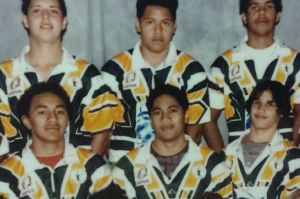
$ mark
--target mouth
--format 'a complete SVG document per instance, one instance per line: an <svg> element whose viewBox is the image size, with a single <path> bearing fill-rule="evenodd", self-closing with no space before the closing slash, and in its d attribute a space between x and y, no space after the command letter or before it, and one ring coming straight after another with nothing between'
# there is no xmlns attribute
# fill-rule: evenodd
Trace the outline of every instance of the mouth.
<svg viewBox="0 0 300 199"><path fill-rule="evenodd" d="M43 24L39 27L42 29L46 29L49 30L53 28L51 24Z"/></svg>
<svg viewBox="0 0 300 199"><path fill-rule="evenodd" d="M263 120L268 118L267 117L262 115L255 115L253 116L257 119Z"/></svg>
<svg viewBox="0 0 300 199"><path fill-rule="evenodd" d="M55 125L49 125L44 128L47 130L58 130L61 128L59 126Z"/></svg>

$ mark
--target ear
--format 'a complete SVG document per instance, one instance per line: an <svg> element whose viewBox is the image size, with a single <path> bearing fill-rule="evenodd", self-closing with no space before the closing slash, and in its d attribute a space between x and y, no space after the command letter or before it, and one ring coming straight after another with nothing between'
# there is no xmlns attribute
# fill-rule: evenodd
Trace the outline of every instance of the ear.
<svg viewBox="0 0 300 199"><path fill-rule="evenodd" d="M138 34L140 34L141 30L140 29L140 22L138 18L136 18L135 27Z"/></svg>
<svg viewBox="0 0 300 199"><path fill-rule="evenodd" d="M187 110L185 113L185 117L184 115L185 119L186 120L184 120L186 125L187 124L188 124L189 119Z"/></svg>
<svg viewBox="0 0 300 199"><path fill-rule="evenodd" d="M278 12L276 16L276 24L278 24L280 22L281 12Z"/></svg>
<svg viewBox="0 0 300 199"><path fill-rule="evenodd" d="M69 18L65 17L64 16L62 26L62 30L65 30L68 24L68 19Z"/></svg>
<svg viewBox="0 0 300 199"><path fill-rule="evenodd" d="M32 126L30 121L28 117L29 116L22 116L22 118L21 118L24 125L30 130L32 129Z"/></svg>
<svg viewBox="0 0 300 199"><path fill-rule="evenodd" d="M22 20L22 22L23 26L27 29L29 29L28 20L26 15L23 15Z"/></svg>
<svg viewBox="0 0 300 199"><path fill-rule="evenodd" d="M241 17L242 22L245 26L247 23L247 18L244 12L243 14L242 12Z"/></svg>

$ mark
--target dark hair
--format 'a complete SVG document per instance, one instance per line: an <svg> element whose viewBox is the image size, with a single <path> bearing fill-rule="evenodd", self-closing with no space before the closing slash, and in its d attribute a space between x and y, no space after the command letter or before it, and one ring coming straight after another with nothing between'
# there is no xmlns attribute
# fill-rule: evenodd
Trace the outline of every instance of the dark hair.
<svg viewBox="0 0 300 199"><path fill-rule="evenodd" d="M217 193L209 192L204 192L203 194L199 196L199 199L222 199L222 196Z"/></svg>
<svg viewBox="0 0 300 199"><path fill-rule="evenodd" d="M137 18L141 19L140 18L144 15L144 12L147 6L159 6L167 8L170 12L173 20L176 21L176 11L178 7L178 0L137 0L136 6L137 12Z"/></svg>
<svg viewBox="0 0 300 199"><path fill-rule="evenodd" d="M31 1L32 0L22 0L22 4L21 9L23 14L26 15L28 14L28 9L30 5ZM61 10L64 17L68 16L67 15L67 10L65 2L65 0L58 0L60 7Z"/></svg>
<svg viewBox="0 0 300 199"><path fill-rule="evenodd" d="M21 97L18 103L17 109L19 118L21 119L21 117L25 115L28 116L32 100L35 96L46 93L50 93L55 95L61 99L64 103L66 107L67 111L70 121L72 121L72 117L73 113L72 107L69 96L66 92L60 85L48 82L43 82L35 84L34 84L27 90L24 93Z"/></svg>
<svg viewBox="0 0 300 199"><path fill-rule="evenodd" d="M272 97L277 107L277 112L281 115L285 116L289 114L291 110L290 99L290 95L288 91L280 82L268 80L269 81L264 81L256 85L249 98L246 103L246 110L250 113L251 108L253 101L261 96L264 91L270 91L272 95Z"/></svg>
<svg viewBox="0 0 300 199"><path fill-rule="evenodd" d="M168 95L174 98L182 108L185 111L187 111L188 107L189 106L187 97L185 92L183 92L178 88L174 86L170 85L166 84L168 85L160 84L162 85L157 85L155 89L151 91L150 92L149 96L147 99L146 105L148 110L149 116L155 100L162 95Z"/></svg>
<svg viewBox="0 0 300 199"><path fill-rule="evenodd" d="M239 12L241 14L246 13L250 5L250 1L252 0L240 0L239 7L240 7ZM281 0L272 0L273 3L277 12L282 12L282 4Z"/></svg>

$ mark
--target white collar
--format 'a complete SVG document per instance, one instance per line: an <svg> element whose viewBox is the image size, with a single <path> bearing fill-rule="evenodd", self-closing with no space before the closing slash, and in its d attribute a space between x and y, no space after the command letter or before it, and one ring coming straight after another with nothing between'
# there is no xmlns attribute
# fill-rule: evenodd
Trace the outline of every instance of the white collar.
<svg viewBox="0 0 300 199"><path fill-rule="evenodd" d="M184 159L185 159L189 161L193 160L194 161L200 160L203 158L201 152L200 154L199 146L195 143L192 140L188 135L185 135L185 138L188 142L188 149L184 157ZM142 147L141 147L137 156L134 161L137 164L145 164L149 163L152 164L151 160L152 153L151 152L151 145L153 141L153 139L148 142Z"/></svg>
<svg viewBox="0 0 300 199"><path fill-rule="evenodd" d="M146 68L150 68L146 66L150 65L148 64L147 64L143 57L140 49L141 43L141 41L140 41L135 45L132 56L133 57L132 61L132 65L134 69ZM174 64L174 63L177 58L177 50L175 45L174 42L170 42L170 45L168 53L165 60L163 62L156 70L159 69L161 69L167 66ZM154 69L153 67L152 69Z"/></svg>
<svg viewBox="0 0 300 199"><path fill-rule="evenodd" d="M243 61L247 59L246 42L248 40L248 36L246 34L244 38L240 43L240 45L234 48L233 51L234 51L233 58L233 62L239 61ZM291 52L291 51L284 43L280 42L280 40L279 39L275 37L274 39L275 49L274 53L278 56L280 56L280 57L289 55Z"/></svg>
<svg viewBox="0 0 300 199"><path fill-rule="evenodd" d="M271 153L285 149L284 148L284 139L281 134L277 131L274 135L271 140L268 144L267 146L270 149ZM236 155L238 151L242 148L242 144L241 143L243 138L249 134L249 131L248 133L242 136L241 136L236 140L228 145L225 150L226 151L226 155Z"/></svg>
<svg viewBox="0 0 300 199"><path fill-rule="evenodd" d="M62 61L61 63L57 65L52 73L53 74L57 74L63 72L69 72L76 71L77 69L75 65L75 61L72 55L68 52L66 48L62 47L63 52ZM25 46L22 51L20 56L16 59L13 61L17 62L15 64L15 66L20 66L12 68L14 69L13 74L21 74L27 71L35 72L35 71L31 65L27 62L25 57L26 53L30 50L30 46Z"/></svg>
<svg viewBox="0 0 300 199"><path fill-rule="evenodd" d="M22 151L22 160L24 164L25 168L32 170L41 169L49 166L42 164L38 161L36 157L33 153L30 147L32 143L32 142L31 138L27 143L25 147ZM77 162L79 162L79 159L77 155L77 152L74 146L67 142L65 142L65 149L63 157L57 164L56 167L64 165L68 165Z"/></svg>

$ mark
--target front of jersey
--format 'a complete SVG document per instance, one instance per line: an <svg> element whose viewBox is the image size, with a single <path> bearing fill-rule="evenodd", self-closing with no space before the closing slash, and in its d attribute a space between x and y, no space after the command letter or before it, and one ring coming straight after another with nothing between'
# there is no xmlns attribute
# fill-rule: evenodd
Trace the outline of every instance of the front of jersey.
<svg viewBox="0 0 300 199"><path fill-rule="evenodd" d="M170 84L177 87L188 94L189 106L188 112L189 118L188 124L198 124L206 122L210 120L210 111L208 105L207 78L206 74L202 66L190 56L176 49L175 45L171 43L168 55L163 63L156 68L152 67L144 60L140 51L140 41L135 48L122 53L109 60L102 68L102 72L111 77L110 86L116 93L125 108L125 113L124 117L125 123L120 124L116 124L111 141L109 157L111 162L116 162L129 151L144 144L153 137L153 131L150 124L148 112L145 104L150 91L161 84Z"/></svg>
<svg viewBox="0 0 300 199"><path fill-rule="evenodd" d="M273 80L282 83L289 91L291 98L291 104L300 103L299 91L300 73L300 56L295 50L288 47L276 40L275 42L274 60L270 62L263 74L262 78L258 78L254 60L248 57L244 40L239 46L229 50L215 60L211 67L209 87L210 101L210 107L217 109L224 109L224 113L227 124L229 135L229 143L236 139L244 133L246 129L249 129L251 124L250 117L245 108L245 104L255 86L260 82L264 80ZM280 133L291 140L292 115L285 121L280 121Z"/></svg>
<svg viewBox="0 0 300 199"><path fill-rule="evenodd" d="M63 55L62 62L54 68L47 81L61 85L66 91L70 98L73 110L72 121L75 123L70 123L68 136L69 141L76 146L81 145L90 145L91 134L108 129L112 127L115 114L112 114L112 107L118 107L113 95L109 92L109 88L103 83L99 70L93 65L84 60L74 57L68 53L66 49L63 49ZM44 81L37 73L32 66L27 63L25 59L25 54L30 50L27 46L23 51L20 57L11 60L5 61L0 64L0 109L1 131L8 138L10 147L10 152L20 151L24 147L27 140L27 133L17 115L17 104L20 97L24 92L27 89L33 84ZM107 104L108 102L114 104L109 106ZM117 111L122 112L122 108Z"/></svg>
<svg viewBox="0 0 300 199"><path fill-rule="evenodd" d="M284 138L277 131L271 141L265 148L250 167L246 167L241 142L244 135L228 145L226 149L227 161L231 171L233 186L234 198L261 199L278 199L280 198L285 199L292 195L294 191L300 188L300 167L299 163L300 159L300 150L294 146L291 142Z"/></svg>
<svg viewBox="0 0 300 199"><path fill-rule="evenodd" d="M220 194L224 198L231 198L232 194L232 187L229 170L226 164L224 155L219 154L204 146L198 146L186 135L186 139L188 142L188 149L186 153L182 158L179 164L169 178L164 174L158 162L151 152L151 142L149 142L141 148L138 148L131 151L118 162L113 170L113 180L116 185L119 186L123 194L130 199L195 199L200 197L203 193L208 191Z"/></svg>
<svg viewBox="0 0 300 199"><path fill-rule="evenodd" d="M77 199L86 198L90 195L105 190L111 183L111 170L103 159L87 150L80 148L75 148L70 144L66 143L63 159L58 162L54 169L40 163L36 158L30 148L30 142L23 150L5 160L0 166L0 197L7 199L21 198L24 199L42 199L46 198L50 199L61 198L72 198Z"/></svg>

